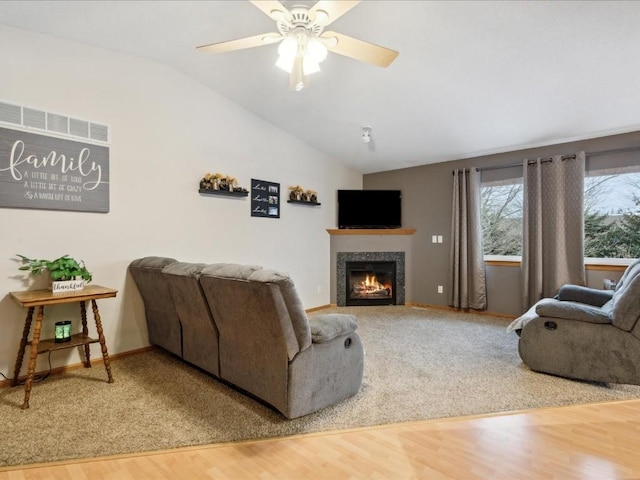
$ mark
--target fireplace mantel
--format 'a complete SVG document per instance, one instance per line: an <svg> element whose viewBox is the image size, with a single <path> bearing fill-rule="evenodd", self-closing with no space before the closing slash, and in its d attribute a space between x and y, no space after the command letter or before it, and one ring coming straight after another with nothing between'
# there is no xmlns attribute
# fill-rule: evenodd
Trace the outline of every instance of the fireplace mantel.
<svg viewBox="0 0 640 480"><path fill-rule="evenodd" d="M331 235L413 235L417 231L413 228L400 228L398 229L327 229L327 232Z"/></svg>

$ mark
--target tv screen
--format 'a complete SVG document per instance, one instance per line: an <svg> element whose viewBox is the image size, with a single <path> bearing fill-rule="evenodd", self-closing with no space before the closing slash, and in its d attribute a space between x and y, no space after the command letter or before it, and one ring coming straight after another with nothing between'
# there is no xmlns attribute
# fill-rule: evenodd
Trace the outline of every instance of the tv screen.
<svg viewBox="0 0 640 480"><path fill-rule="evenodd" d="M353 228L370 229L401 228L401 191L397 190L338 190L338 228L343 229Z"/></svg>

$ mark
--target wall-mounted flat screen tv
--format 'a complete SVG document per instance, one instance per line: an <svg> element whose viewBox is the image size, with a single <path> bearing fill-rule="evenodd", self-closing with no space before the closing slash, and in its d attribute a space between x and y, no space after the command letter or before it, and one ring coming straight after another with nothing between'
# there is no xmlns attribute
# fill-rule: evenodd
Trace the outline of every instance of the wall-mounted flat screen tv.
<svg viewBox="0 0 640 480"><path fill-rule="evenodd" d="M401 228L401 190L338 190L338 228L343 229L380 229Z"/></svg>

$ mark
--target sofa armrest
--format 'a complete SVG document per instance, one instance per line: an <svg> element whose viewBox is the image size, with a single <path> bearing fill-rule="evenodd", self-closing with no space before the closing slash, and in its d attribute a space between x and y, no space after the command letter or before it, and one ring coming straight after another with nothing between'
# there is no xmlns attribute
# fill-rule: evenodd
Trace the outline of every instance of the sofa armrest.
<svg viewBox="0 0 640 480"><path fill-rule="evenodd" d="M551 317L558 318L581 321L591 323L604 324L611 323L612 318L610 313L600 308L576 302L568 301L562 301L555 299L543 299L536 304L536 313L541 317Z"/></svg>
<svg viewBox="0 0 640 480"><path fill-rule="evenodd" d="M561 301L566 301L577 302L598 307L600 307L612 298L614 292L610 290L601 290L575 285L563 285L560 289L556 298Z"/></svg>
<svg viewBox="0 0 640 480"><path fill-rule="evenodd" d="M347 314L342 314L334 313L332 314L324 314L309 318L309 321L313 343L326 343L337 337L349 334L357 329L357 322L355 316Z"/></svg>

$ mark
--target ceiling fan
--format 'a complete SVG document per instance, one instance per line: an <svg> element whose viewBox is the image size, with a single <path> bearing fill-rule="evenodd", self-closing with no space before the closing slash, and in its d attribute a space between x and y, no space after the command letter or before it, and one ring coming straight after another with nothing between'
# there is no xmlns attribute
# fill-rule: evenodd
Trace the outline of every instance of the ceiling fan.
<svg viewBox="0 0 640 480"><path fill-rule="evenodd" d="M398 55L399 52L338 33L323 29L357 5L361 0L321 0L311 7L296 4L287 10L278 0L249 0L253 4L276 22L278 33L272 32L234 40L200 46L196 49L206 53L220 53L272 44L280 42L278 49L279 57L276 65L290 74L290 89L297 91L302 90L308 82L307 76L319 70L319 65L325 58L329 51L382 67L388 67Z"/></svg>

